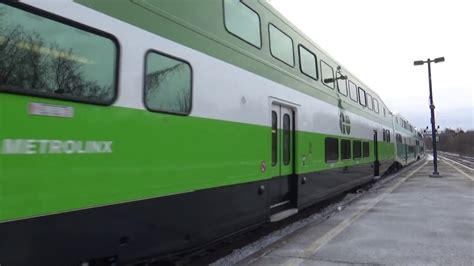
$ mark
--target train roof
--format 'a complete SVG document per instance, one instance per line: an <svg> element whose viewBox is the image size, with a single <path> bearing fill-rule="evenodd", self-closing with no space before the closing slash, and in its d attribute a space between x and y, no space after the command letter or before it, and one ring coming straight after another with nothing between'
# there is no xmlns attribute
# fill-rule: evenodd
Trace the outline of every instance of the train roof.
<svg viewBox="0 0 474 266"><path fill-rule="evenodd" d="M357 81L357 83L364 87L366 91L377 97L386 108L389 113L394 114L388 107L378 93L372 89L365 83L358 78L346 67L332 56L323 48L317 44L314 40L301 30L281 13L275 8L273 6L268 0L257 0L258 3L267 9L267 10L298 34L300 38L302 38L309 42L322 53L329 57L335 64L339 66L343 69L344 73L350 75L353 80Z"/></svg>

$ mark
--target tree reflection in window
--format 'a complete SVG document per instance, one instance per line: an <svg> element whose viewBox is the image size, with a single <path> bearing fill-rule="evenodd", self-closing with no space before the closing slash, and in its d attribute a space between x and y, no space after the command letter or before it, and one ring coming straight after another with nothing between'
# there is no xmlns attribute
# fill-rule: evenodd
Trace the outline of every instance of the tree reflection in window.
<svg viewBox="0 0 474 266"><path fill-rule="evenodd" d="M148 108L154 111L183 114L189 114L191 107L191 67L185 62L160 54L151 51L147 56L145 84L145 103Z"/></svg>
<svg viewBox="0 0 474 266"><path fill-rule="evenodd" d="M107 38L24 11L4 4L0 4L0 66L0 88L21 93L32 93L42 96L61 97L65 96L73 99L106 103L111 102L115 95L115 70L117 49L113 41Z"/></svg>

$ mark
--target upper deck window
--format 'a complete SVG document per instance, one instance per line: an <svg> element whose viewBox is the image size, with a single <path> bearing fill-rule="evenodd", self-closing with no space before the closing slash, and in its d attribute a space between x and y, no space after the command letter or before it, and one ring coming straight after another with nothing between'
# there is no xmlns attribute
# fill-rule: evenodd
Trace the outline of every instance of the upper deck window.
<svg viewBox="0 0 474 266"><path fill-rule="evenodd" d="M369 93L365 94L367 95L367 107L371 110L373 110L373 98Z"/></svg>
<svg viewBox="0 0 474 266"><path fill-rule="evenodd" d="M299 49L300 63L301 72L306 75L315 80L319 79L318 78L317 61L316 55L301 45L299 45Z"/></svg>
<svg viewBox="0 0 474 266"><path fill-rule="evenodd" d="M348 82L349 87L349 91L350 99L356 102L358 101L357 87L350 79Z"/></svg>
<svg viewBox="0 0 474 266"><path fill-rule="evenodd" d="M46 97L100 104L110 104L114 101L116 94L116 79L118 56L118 48L112 36L94 29L50 15L40 16L6 4L0 4L0 90Z"/></svg>
<svg viewBox="0 0 474 266"><path fill-rule="evenodd" d="M224 14L225 26L228 31L232 34L238 37L248 43L258 48L262 47L261 46L261 42L260 19L258 14L240 1L238 0L224 0Z"/></svg>
<svg viewBox="0 0 474 266"><path fill-rule="evenodd" d="M293 42L291 38L282 31L273 25L271 24L269 25L270 45L270 50L272 55L276 58L289 65L290 66L294 66L294 61Z"/></svg>
<svg viewBox="0 0 474 266"><path fill-rule="evenodd" d="M338 92L343 95L346 96L348 95L347 82L347 80L341 78L341 74L337 74L337 78Z"/></svg>
<svg viewBox="0 0 474 266"><path fill-rule="evenodd" d="M323 84L324 84L332 89L336 88L335 87L334 76L334 72L333 67L332 67L328 64L322 60L321 59L321 64L322 80Z"/></svg>
<svg viewBox="0 0 474 266"><path fill-rule="evenodd" d="M359 103L363 106L367 106L367 101L366 94L365 90L360 87L359 88Z"/></svg>
<svg viewBox="0 0 474 266"><path fill-rule="evenodd" d="M375 98L373 98L373 107L375 112L378 113L379 113L379 103L377 99Z"/></svg>

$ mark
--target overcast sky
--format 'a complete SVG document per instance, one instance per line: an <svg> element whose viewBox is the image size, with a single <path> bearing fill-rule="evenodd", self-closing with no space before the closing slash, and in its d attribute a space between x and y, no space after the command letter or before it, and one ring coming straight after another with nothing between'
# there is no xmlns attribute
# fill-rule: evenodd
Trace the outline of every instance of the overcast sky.
<svg viewBox="0 0 474 266"><path fill-rule="evenodd" d="M400 0L394 1L364 0L267 0L272 4L294 24L347 69L378 93L393 112L399 112L420 129L430 125L428 74L427 65L414 67L413 61L445 56L445 63L432 64L432 78L434 99L436 108L436 123L442 128L449 127L453 128L474 129L474 33L472 29L474 22L474 0Z"/></svg>

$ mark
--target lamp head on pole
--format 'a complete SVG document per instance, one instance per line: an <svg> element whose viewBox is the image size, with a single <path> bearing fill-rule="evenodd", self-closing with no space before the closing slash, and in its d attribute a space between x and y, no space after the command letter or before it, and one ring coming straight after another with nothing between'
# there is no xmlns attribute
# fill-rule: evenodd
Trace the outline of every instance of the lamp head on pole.
<svg viewBox="0 0 474 266"><path fill-rule="evenodd" d="M414 61L414 65L416 66L425 64L424 63L424 61L422 60L417 60L419 61Z"/></svg>
<svg viewBox="0 0 474 266"><path fill-rule="evenodd" d="M434 62L437 63L444 62L445 60L445 58L444 57L441 57L434 59Z"/></svg>

